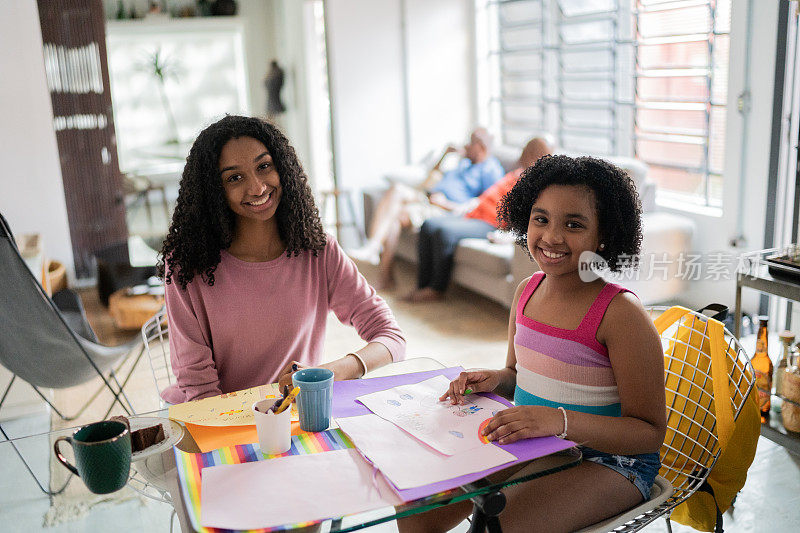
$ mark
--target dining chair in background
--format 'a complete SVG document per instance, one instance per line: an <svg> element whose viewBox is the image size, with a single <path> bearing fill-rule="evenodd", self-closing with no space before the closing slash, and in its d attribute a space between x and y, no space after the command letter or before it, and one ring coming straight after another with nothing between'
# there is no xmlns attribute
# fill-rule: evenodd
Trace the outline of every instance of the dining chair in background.
<svg viewBox="0 0 800 533"><path fill-rule="evenodd" d="M156 390L161 408L168 406L161 397L162 391L177 381L172 371L169 347L168 326L166 309L163 305L162 308L141 327L141 335L152 373Z"/></svg>
<svg viewBox="0 0 800 533"><path fill-rule="evenodd" d="M123 192L126 198L126 211L130 211L140 203L144 204L146 211L148 222L152 227L153 219L150 197L150 192L156 192L160 194L164 215L167 222L170 220L170 214L165 185L161 183L154 183L149 177L141 175L129 173L123 173Z"/></svg>
<svg viewBox="0 0 800 533"><path fill-rule="evenodd" d="M0 215L0 323L4 325L0 331L0 364L12 373L11 379L0 397L0 410L17 378L27 382L61 419L67 421L77 418L97 399L104 389L114 397L103 418L107 417L117 402L128 415L135 412L123 389L131 374L132 370L120 381L117 374L121 366L139 343L138 339L119 346L107 346L100 343L87 320L79 296L67 288L50 298L24 261L19 252L7 221ZM40 389L65 389L100 378L101 383L99 387L74 414L66 415ZM43 492L53 495L36 477L23 456L12 442L15 451ZM0 424L0 432L6 440L11 439ZM143 354L140 349L137 359Z"/></svg>

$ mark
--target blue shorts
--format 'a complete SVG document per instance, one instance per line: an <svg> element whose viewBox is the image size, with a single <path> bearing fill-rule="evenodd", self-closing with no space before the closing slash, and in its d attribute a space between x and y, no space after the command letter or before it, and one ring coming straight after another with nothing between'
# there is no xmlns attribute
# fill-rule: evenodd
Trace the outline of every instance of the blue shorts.
<svg viewBox="0 0 800 533"><path fill-rule="evenodd" d="M654 480L660 469L660 458L658 453L651 453L635 455L615 455L602 452L583 446L579 446L583 456L583 460L592 462L612 469L627 478L641 493L645 501L649 499Z"/></svg>

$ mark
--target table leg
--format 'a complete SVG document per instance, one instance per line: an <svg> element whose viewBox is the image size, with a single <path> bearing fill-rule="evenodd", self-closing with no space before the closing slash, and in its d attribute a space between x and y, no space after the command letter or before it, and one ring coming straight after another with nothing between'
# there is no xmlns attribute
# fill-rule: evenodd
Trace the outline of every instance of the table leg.
<svg viewBox="0 0 800 533"><path fill-rule="evenodd" d="M173 507L178 517L181 532L186 533L190 533L195 531L191 524L183 497L177 473L177 466L175 460L174 451L170 450L162 454L163 459L167 467L166 470L170 474L165 476L166 488L171 498Z"/></svg>
<svg viewBox="0 0 800 533"><path fill-rule="evenodd" d="M502 533L502 531L498 517L506 505L506 496L500 491L495 491L472 498L473 504L473 511L469 533L482 533L486 531L490 533Z"/></svg>

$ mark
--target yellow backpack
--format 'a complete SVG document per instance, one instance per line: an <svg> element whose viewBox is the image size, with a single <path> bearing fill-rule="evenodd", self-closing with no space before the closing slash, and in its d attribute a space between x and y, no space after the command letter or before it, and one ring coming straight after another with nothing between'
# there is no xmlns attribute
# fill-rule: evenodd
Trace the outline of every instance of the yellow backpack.
<svg viewBox="0 0 800 533"><path fill-rule="evenodd" d="M722 516L746 481L747 470L753 461L760 432L760 416L752 372L741 354L738 343L726 340L723 323L680 306L673 306L654 320L658 333L669 342L665 350L665 377L668 426L661 452L662 466L659 474L673 485L677 497L697 490L673 510L671 519L701 531L722 531ZM703 484L698 486L706 468L711 470Z"/></svg>

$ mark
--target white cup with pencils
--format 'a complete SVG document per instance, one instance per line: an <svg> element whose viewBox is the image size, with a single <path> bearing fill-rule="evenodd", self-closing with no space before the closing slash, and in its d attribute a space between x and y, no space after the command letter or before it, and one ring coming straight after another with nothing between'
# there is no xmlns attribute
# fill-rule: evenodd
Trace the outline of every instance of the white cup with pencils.
<svg viewBox="0 0 800 533"><path fill-rule="evenodd" d="M291 448L291 404L299 389L290 392L288 397L279 400L271 399L265 399L255 402L252 406L261 452L266 455L283 454Z"/></svg>

